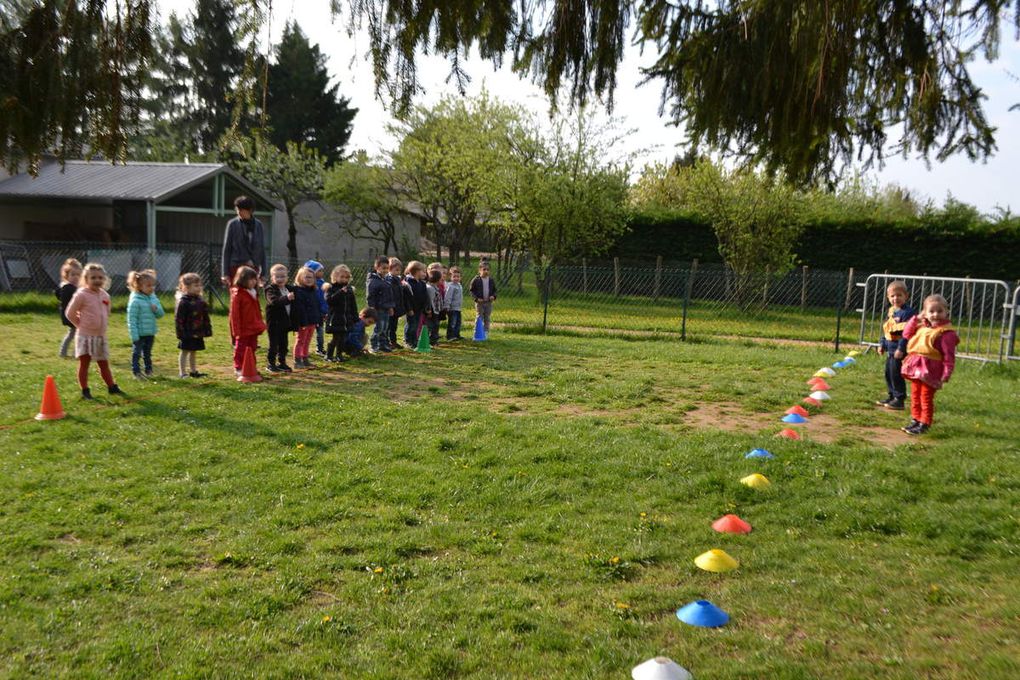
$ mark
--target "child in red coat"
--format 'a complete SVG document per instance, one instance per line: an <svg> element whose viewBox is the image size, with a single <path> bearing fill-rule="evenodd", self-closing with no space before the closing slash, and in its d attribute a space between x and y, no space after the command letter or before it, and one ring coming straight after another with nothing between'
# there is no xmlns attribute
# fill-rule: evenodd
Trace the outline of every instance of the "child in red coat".
<svg viewBox="0 0 1020 680"><path fill-rule="evenodd" d="M265 331L266 327L264 323L256 289L258 284L258 273L253 269L243 265L237 270L231 290L230 324L231 334L234 338L234 348L233 361L236 375L240 376L244 357L249 347L254 354L256 349L258 336Z"/></svg>
<svg viewBox="0 0 1020 680"><path fill-rule="evenodd" d="M950 324L948 303L942 295L929 295L924 301L921 314L910 319L903 331L903 337L907 342L907 357L902 366L902 375L911 382L911 406L912 420L903 430L909 434L918 435L926 433L933 423L935 393L949 381L955 366L955 358L959 337Z"/></svg>

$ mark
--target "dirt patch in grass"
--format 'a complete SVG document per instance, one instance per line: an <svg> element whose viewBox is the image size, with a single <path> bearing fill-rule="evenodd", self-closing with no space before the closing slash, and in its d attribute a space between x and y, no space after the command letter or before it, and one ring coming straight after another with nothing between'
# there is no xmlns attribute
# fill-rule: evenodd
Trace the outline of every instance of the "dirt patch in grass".
<svg viewBox="0 0 1020 680"><path fill-rule="evenodd" d="M702 403L696 408L684 414L684 424L700 429L711 428L729 431L758 432L769 430L776 434L782 427L779 418L773 414L755 413L748 413L738 404L730 402ZM805 439L826 443L832 443L839 439L850 438L856 440L863 440L875 445L890 448L912 441L911 437L902 431L891 428L853 426L844 424L831 415L820 413L810 417L808 422L797 429Z"/></svg>

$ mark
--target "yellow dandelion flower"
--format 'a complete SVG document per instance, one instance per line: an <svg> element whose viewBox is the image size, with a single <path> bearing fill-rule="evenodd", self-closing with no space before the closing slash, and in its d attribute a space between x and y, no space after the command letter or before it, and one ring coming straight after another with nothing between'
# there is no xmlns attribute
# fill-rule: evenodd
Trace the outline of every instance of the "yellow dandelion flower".
<svg viewBox="0 0 1020 680"><path fill-rule="evenodd" d="M296 447L299 451L300 450L305 448L305 445L302 443L300 443L296 445Z"/></svg>
<svg viewBox="0 0 1020 680"><path fill-rule="evenodd" d="M647 513L645 512L640 512L639 515L640 518L645 518L647 517Z"/></svg>
<svg viewBox="0 0 1020 680"><path fill-rule="evenodd" d="M616 608L620 610L627 610L631 609L631 605L628 604L623 602L619 601L615 603Z"/></svg>
<svg viewBox="0 0 1020 680"><path fill-rule="evenodd" d="M326 615L321 618L322 623L327 623L332 621L332 617L330 615Z"/></svg>
<svg viewBox="0 0 1020 680"><path fill-rule="evenodd" d="M615 566L619 564L621 560L619 556L613 556L609 561L610 564Z"/></svg>
<svg viewBox="0 0 1020 680"><path fill-rule="evenodd" d="M373 569L373 573L377 574L381 574L384 573L384 568L380 566Z"/></svg>

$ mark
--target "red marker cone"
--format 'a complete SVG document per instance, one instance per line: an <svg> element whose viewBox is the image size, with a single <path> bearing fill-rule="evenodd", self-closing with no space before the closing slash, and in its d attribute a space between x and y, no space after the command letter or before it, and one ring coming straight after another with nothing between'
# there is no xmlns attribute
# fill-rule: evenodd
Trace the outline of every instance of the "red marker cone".
<svg viewBox="0 0 1020 680"><path fill-rule="evenodd" d="M263 380L257 369L253 350L249 347L246 351L242 364L242 370L241 375L236 379L240 382L245 383L257 383Z"/></svg>
<svg viewBox="0 0 1020 680"><path fill-rule="evenodd" d="M817 378L810 382L810 386L816 391L827 391L832 388L825 380L821 378Z"/></svg>
<svg viewBox="0 0 1020 680"><path fill-rule="evenodd" d="M44 389L39 413L35 417L36 420L55 420L64 418L66 414L63 410L54 379L51 375L47 375L44 382Z"/></svg>
<svg viewBox="0 0 1020 680"><path fill-rule="evenodd" d="M712 528L716 531L721 533L746 534L752 531L751 525L734 514L727 514L712 523Z"/></svg>
<svg viewBox="0 0 1020 680"><path fill-rule="evenodd" d="M780 431L780 432L775 436L792 440L800 440L801 438L800 434L792 429L787 428Z"/></svg>
<svg viewBox="0 0 1020 680"><path fill-rule="evenodd" d="M809 396L803 399L801 402L813 407L820 408L822 405L820 401Z"/></svg>
<svg viewBox="0 0 1020 680"><path fill-rule="evenodd" d="M804 408L798 405L795 405L785 411L786 414L789 415L795 414L803 417L807 417L811 414Z"/></svg>

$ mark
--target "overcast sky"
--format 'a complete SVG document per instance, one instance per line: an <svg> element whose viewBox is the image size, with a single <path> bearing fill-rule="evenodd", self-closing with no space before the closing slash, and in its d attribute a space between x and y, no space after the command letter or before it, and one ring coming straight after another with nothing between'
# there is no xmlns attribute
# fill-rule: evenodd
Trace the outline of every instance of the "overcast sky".
<svg viewBox="0 0 1020 680"><path fill-rule="evenodd" d="M1020 46L1011 30L1006 27L1000 57L994 64L981 60L972 65L972 75L987 94L986 113L997 128L998 152L985 163L972 163L962 155L943 163L933 162L930 170L922 160L891 157L881 171L872 171L870 176L883 183L895 183L910 190L915 196L931 198L941 203L949 193L990 213L997 205L1020 210L1014 172L1020 165L1020 111L1010 112L1008 107L1020 102L1020 83L1009 75L1020 74ZM375 99L371 67L365 55L369 44L363 35L351 41L344 27L330 16L328 0L277 1L273 3L272 40L276 42L288 18L297 21L306 35L328 56L330 71L342 92L360 112L355 119L349 150L364 149L372 155L394 143L386 134L385 125L391 118L384 103ZM628 140L632 150L645 150L639 157L639 163L671 159L685 140L684 133L657 116L660 92L654 81L640 87L640 67L652 61L652 55L640 56L636 48L629 48L619 71L614 116L621 119L622 128L635 130ZM544 113L548 111L548 103L539 87L519 78L506 67L496 71L490 63L474 58L466 66L473 79L468 94L476 94L484 86L494 95ZM426 91L419 103L430 104L456 89L446 81L450 69L444 59L423 56L419 62L419 74ZM192 0L160 0L160 6L164 14L172 10L182 15L193 8Z"/></svg>

